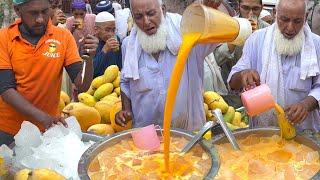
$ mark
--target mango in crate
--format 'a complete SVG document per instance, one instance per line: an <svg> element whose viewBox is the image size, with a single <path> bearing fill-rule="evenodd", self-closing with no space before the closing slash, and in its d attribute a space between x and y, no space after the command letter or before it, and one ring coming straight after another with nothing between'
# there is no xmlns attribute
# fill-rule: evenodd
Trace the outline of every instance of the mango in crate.
<svg viewBox="0 0 320 180"><path fill-rule="evenodd" d="M95 108L99 113L101 117L101 123L110 123L110 113L111 109L115 103L116 102L110 101L104 100L106 101L100 101L95 104Z"/></svg>
<svg viewBox="0 0 320 180"><path fill-rule="evenodd" d="M241 119L241 113L239 112L235 112L234 119L233 117L232 124L236 126L240 126L241 122L242 124Z"/></svg>
<svg viewBox="0 0 320 180"><path fill-rule="evenodd" d="M79 102L80 102L88 106L93 107L96 103L96 102L95 98L91 95L87 93L80 93L78 96L78 98Z"/></svg>
<svg viewBox="0 0 320 180"><path fill-rule="evenodd" d="M111 83L117 78L119 73L119 69L118 66L114 65L112 65L108 67L107 68L105 71L103 76L104 76L105 83Z"/></svg>
<svg viewBox="0 0 320 180"><path fill-rule="evenodd" d="M61 91L60 94L60 99L62 99L65 105L68 105L71 101L70 96L69 98L68 94L63 91Z"/></svg>
<svg viewBox="0 0 320 180"><path fill-rule="evenodd" d="M93 90L94 90L98 89L101 85L105 84L105 80L104 76L100 76L98 77L97 77L92 81L91 86Z"/></svg>
<svg viewBox="0 0 320 180"><path fill-rule="evenodd" d="M102 85L95 91L94 96L94 98L98 101L104 97L112 93L113 89L113 85L111 83L107 83Z"/></svg>
<svg viewBox="0 0 320 180"><path fill-rule="evenodd" d="M227 112L223 115L225 122L232 123L233 120L235 116L235 111L234 107L230 106L229 105Z"/></svg>
<svg viewBox="0 0 320 180"><path fill-rule="evenodd" d="M86 131L89 127L95 124L97 124L101 122L101 117L99 113L95 108L85 105L81 103L71 103L65 107L62 112L69 117L70 116L75 116L81 127L82 132L83 131Z"/></svg>
<svg viewBox="0 0 320 180"><path fill-rule="evenodd" d="M93 125L90 127L89 128L87 131L87 132L92 133L103 136L108 135L114 134L115 133L111 125L109 124L96 124L94 125Z"/></svg>

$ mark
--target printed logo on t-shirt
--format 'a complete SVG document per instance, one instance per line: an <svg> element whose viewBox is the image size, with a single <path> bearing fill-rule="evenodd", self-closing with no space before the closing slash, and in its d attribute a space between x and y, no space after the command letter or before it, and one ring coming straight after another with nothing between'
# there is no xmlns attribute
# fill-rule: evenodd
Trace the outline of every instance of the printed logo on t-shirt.
<svg viewBox="0 0 320 180"><path fill-rule="evenodd" d="M48 48L46 52L42 54L45 56L49 58L59 58L60 56L60 52L57 52L57 46L61 44L58 40L50 39L46 41L46 43L48 46Z"/></svg>

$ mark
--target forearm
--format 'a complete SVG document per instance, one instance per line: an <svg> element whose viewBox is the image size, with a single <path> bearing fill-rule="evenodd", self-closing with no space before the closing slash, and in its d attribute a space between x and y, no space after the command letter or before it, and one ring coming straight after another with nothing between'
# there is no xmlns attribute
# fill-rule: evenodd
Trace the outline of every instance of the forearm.
<svg viewBox="0 0 320 180"><path fill-rule="evenodd" d="M132 111L131 100L129 99L125 93L121 91L122 108L122 110L127 111L133 112Z"/></svg>
<svg viewBox="0 0 320 180"><path fill-rule="evenodd" d="M37 118L45 115L45 113L37 108L27 100L19 93L15 90L16 89L11 88L1 94L2 99L13 108L20 113L29 118L31 119L29 120L33 120L40 121Z"/></svg>
<svg viewBox="0 0 320 180"><path fill-rule="evenodd" d="M307 96L305 99L300 102L302 104L307 108L308 112L311 112L319 108L319 106L318 102L315 98L311 96Z"/></svg>
<svg viewBox="0 0 320 180"><path fill-rule="evenodd" d="M82 82L82 70L79 72L75 80L75 84L77 88L79 93L84 92L88 90L93 79L93 70L94 72L93 65L93 60L92 58L88 58L90 59L86 60L85 71L84 77Z"/></svg>

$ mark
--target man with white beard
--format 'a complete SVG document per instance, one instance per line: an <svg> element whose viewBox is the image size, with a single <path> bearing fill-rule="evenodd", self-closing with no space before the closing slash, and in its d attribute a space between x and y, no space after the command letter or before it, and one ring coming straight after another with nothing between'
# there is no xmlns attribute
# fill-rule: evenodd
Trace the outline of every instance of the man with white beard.
<svg viewBox="0 0 320 180"><path fill-rule="evenodd" d="M153 124L163 126L163 118L166 95L171 75L182 40L180 30L181 15L178 14L166 13L162 0L131 0L131 9L135 26L132 30L130 36L123 41L122 50L124 65L122 71L121 84L122 110L116 116L116 122L123 126L133 117L133 127L142 127ZM205 57L213 51L216 45L198 45L193 48L189 56L180 84L176 99L175 107L172 118L172 127L190 130L198 130L205 124L205 116L203 108L203 99L202 95L203 89L203 71ZM251 32L251 24L248 22L240 24L246 26L245 30Z"/></svg>
<svg viewBox="0 0 320 180"><path fill-rule="evenodd" d="M306 2L303 0L279 0L277 7L276 23L269 27L258 31L251 35L245 44L242 57L237 64L233 67L228 79L229 84L231 89L237 91L246 90L261 84L267 84L270 88L276 102L285 108L285 112L288 119L292 124L296 125L298 130L310 129L320 132L320 115L319 111L320 93L320 73L319 69L320 63L320 37L312 32L306 22ZM253 126L259 127L272 126L277 125L274 111L269 111L254 119Z"/></svg>

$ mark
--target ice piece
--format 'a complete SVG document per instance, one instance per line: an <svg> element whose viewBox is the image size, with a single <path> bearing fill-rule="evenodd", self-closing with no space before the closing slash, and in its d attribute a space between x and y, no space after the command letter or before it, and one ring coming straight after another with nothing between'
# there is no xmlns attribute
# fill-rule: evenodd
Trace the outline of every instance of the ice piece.
<svg viewBox="0 0 320 180"><path fill-rule="evenodd" d="M41 143L41 133L38 127L28 121L24 121L21 126L21 128L18 133L14 136L16 146L25 147L36 147L40 145Z"/></svg>
<svg viewBox="0 0 320 180"><path fill-rule="evenodd" d="M31 156L27 156L29 157L26 157L21 160L21 164L25 167L27 167L31 169L43 168L54 169L59 169L59 163L56 161L52 159L44 158L46 157L40 157L42 158Z"/></svg>
<svg viewBox="0 0 320 180"><path fill-rule="evenodd" d="M0 148L0 156L4 158L6 165L7 165L11 164L13 156L13 152L8 146L3 144Z"/></svg>
<svg viewBox="0 0 320 180"><path fill-rule="evenodd" d="M14 148L15 156L18 158L16 159L22 158L27 156L31 156L33 153L33 149L32 151L31 147L21 147L17 146Z"/></svg>
<svg viewBox="0 0 320 180"><path fill-rule="evenodd" d="M68 134L69 133L68 129L63 126L64 125L58 124L60 125L55 125L49 129L43 134L43 138L49 139L54 138L61 138Z"/></svg>
<svg viewBox="0 0 320 180"><path fill-rule="evenodd" d="M41 136L40 134L40 139L43 141L37 146L16 146L15 149L16 156L14 158L15 167L24 168L48 168L52 169L56 171L68 179L79 179L77 171L78 163L83 153L91 146L92 142L85 143L81 140L82 134L80 126L77 121L74 117L66 119L68 124L69 128L65 128L61 125L57 125L51 128ZM24 125L21 131L26 134L24 131L25 126ZM18 136L18 140L22 137Z"/></svg>
<svg viewBox="0 0 320 180"><path fill-rule="evenodd" d="M67 117L66 121L68 125L68 129L72 131L81 139L82 139L82 133L80 125L77 120L74 116L72 116L68 118Z"/></svg>

